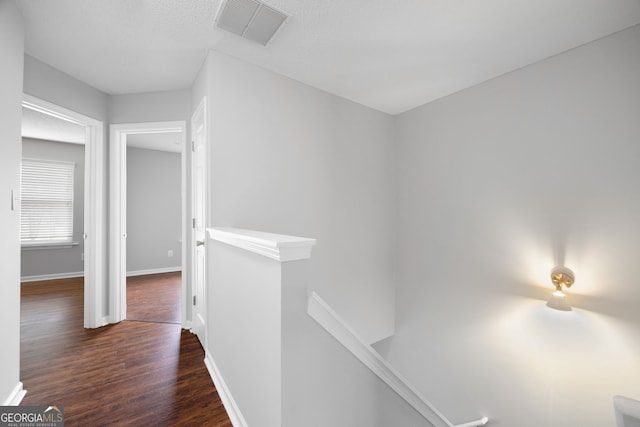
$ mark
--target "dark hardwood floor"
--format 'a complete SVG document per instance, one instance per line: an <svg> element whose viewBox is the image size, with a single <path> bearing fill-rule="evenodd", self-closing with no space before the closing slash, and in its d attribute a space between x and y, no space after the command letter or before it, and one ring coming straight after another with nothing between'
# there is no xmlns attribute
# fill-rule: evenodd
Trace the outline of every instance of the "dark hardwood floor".
<svg viewBox="0 0 640 427"><path fill-rule="evenodd" d="M181 312L180 308L181 296L181 272L169 273L127 277L127 310L126 319L131 320L172 323L181 324Z"/></svg>
<svg viewBox="0 0 640 427"><path fill-rule="evenodd" d="M203 362L204 352L195 336L163 317L158 322L129 320L92 330L83 329L83 282L81 278L27 283L22 284L21 323L21 377L27 393L21 405L64 405L65 426L197 426L232 427ZM134 313L152 313L142 304ZM172 320L181 318L178 309Z"/></svg>

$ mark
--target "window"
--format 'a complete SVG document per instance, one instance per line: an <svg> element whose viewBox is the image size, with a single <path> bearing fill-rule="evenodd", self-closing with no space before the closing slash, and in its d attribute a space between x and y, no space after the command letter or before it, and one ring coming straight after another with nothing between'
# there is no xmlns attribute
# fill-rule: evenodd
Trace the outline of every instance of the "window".
<svg viewBox="0 0 640 427"><path fill-rule="evenodd" d="M57 245L72 244L73 234L73 205L74 173L75 163L30 159L23 159L21 173L21 246Z"/></svg>

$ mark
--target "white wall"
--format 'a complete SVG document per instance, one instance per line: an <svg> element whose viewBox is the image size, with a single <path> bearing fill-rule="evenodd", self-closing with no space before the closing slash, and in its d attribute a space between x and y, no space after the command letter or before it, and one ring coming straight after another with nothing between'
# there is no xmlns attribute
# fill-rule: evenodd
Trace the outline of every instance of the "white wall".
<svg viewBox="0 0 640 427"><path fill-rule="evenodd" d="M207 328L206 351L210 353L232 395L249 426L281 427L281 263L262 256L208 239L209 263L209 282L206 290L207 302L207 319L209 323Z"/></svg>
<svg viewBox="0 0 640 427"><path fill-rule="evenodd" d="M310 285L367 339L372 342L393 333L394 292L390 266L391 208L391 175L390 162L394 129L391 117L224 55L211 52L207 64L207 84L200 78L196 83L199 93L209 93L210 145L210 225L229 226L317 238L319 243L311 263L313 279Z"/></svg>
<svg viewBox="0 0 640 427"><path fill-rule="evenodd" d="M169 121L188 120L190 116L190 109L191 95L189 90L177 91L154 92L135 94L111 95L109 97L108 109L109 119L111 124L152 122Z"/></svg>
<svg viewBox="0 0 640 427"><path fill-rule="evenodd" d="M85 156L84 145L22 138L22 154L24 158L55 160L75 163L74 180L73 241L78 245L67 248L44 248L21 250L21 278L27 278L38 276L76 274L84 275L84 264L82 256L84 249L84 202Z"/></svg>
<svg viewBox="0 0 640 427"><path fill-rule="evenodd" d="M182 236L181 219L181 155L177 153L127 147L127 272L138 272L152 270L181 269ZM169 249L173 252L173 257L168 256Z"/></svg>
<svg viewBox="0 0 640 427"><path fill-rule="evenodd" d="M6 0L0 0L0 87L0 138L1 142L0 147L0 223L2 239L0 239L0 275L2 282L0 289L0 340L3 348L0 352L0 404L5 404L19 385L20 363L20 274L19 207L12 211L10 200L12 189L18 196L20 186L19 182L21 150L21 129L24 39L23 21L15 6Z"/></svg>
<svg viewBox="0 0 640 427"><path fill-rule="evenodd" d="M24 79L24 92L44 100L77 112L105 123L107 129L107 98L106 94L39 60L25 54Z"/></svg>
<svg viewBox="0 0 640 427"><path fill-rule="evenodd" d="M635 27L506 75L403 114L397 118L398 140L397 182L398 202L396 218L399 285L395 338L381 346L394 364L454 423L487 415L493 426L614 426L611 398L615 393L640 398L640 309L640 262L640 195L640 26ZM562 260L578 277L570 293L575 309L571 314L550 310L544 305L551 292L549 270Z"/></svg>

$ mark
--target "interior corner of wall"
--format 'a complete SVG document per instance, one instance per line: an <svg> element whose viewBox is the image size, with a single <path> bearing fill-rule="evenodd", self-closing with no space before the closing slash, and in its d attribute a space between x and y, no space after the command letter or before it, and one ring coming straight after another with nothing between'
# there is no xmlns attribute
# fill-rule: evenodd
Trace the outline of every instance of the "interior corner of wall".
<svg viewBox="0 0 640 427"><path fill-rule="evenodd" d="M395 327L394 322L388 322L384 324L376 331L375 330L375 334L371 334L367 341L372 346L377 343L391 337L395 334Z"/></svg>

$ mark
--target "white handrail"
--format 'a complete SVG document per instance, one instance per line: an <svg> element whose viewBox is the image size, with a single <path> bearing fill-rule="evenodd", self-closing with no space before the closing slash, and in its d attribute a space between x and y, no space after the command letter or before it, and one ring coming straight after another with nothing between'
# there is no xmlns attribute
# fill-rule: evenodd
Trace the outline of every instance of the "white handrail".
<svg viewBox="0 0 640 427"><path fill-rule="evenodd" d="M640 421L640 401L629 398L622 396L617 395L613 397L613 402L615 411L617 426L620 427L625 427L625 418L629 417Z"/></svg>
<svg viewBox="0 0 640 427"><path fill-rule="evenodd" d="M296 261L310 258L312 248L316 243L316 239L262 232L258 231L226 227L207 228L207 230L211 239L255 253L281 262Z"/></svg>
<svg viewBox="0 0 640 427"><path fill-rule="evenodd" d="M485 425L488 421L488 417L484 417L479 420L474 421L463 424L460 424L454 427L477 427Z"/></svg>
<svg viewBox="0 0 640 427"><path fill-rule="evenodd" d="M485 417L478 420L457 425L453 424L442 414L412 386L384 359L368 344L322 299L315 292L311 291L308 297L307 313L366 366L427 420L436 426L455 427L478 427L487 424L489 418Z"/></svg>

